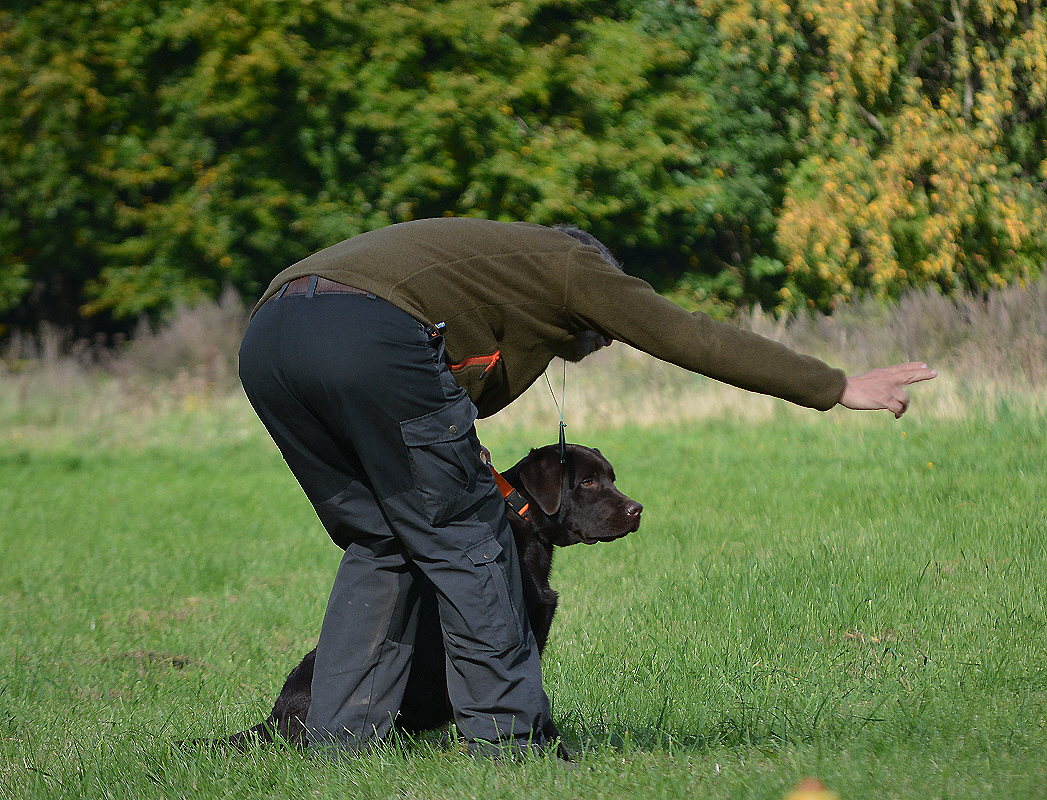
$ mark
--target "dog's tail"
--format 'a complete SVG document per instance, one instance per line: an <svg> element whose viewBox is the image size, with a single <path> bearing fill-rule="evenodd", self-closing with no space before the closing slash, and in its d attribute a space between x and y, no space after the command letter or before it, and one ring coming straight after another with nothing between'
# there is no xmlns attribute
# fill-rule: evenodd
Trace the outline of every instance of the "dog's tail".
<svg viewBox="0 0 1047 800"><path fill-rule="evenodd" d="M265 720L253 727L228 737L216 739L196 739L181 744L193 746L209 746L222 749L232 748L243 751L257 746L284 745L301 750L307 749L309 743L307 731L304 723L311 701L311 684L315 654L315 649L304 657L298 666L289 674L272 710Z"/></svg>
<svg viewBox="0 0 1047 800"><path fill-rule="evenodd" d="M216 745L232 748L243 751L259 746L284 745L303 750L308 746L308 737L304 723L297 717L278 719L272 713L266 720L252 727L224 739L213 740Z"/></svg>
<svg viewBox="0 0 1047 800"><path fill-rule="evenodd" d="M221 751L231 749L245 752L257 747L288 746L303 751L308 745L308 736L303 722L296 717L281 719L272 714L267 719L250 728L227 737L216 738L199 738L178 742L179 747L190 749L208 748Z"/></svg>

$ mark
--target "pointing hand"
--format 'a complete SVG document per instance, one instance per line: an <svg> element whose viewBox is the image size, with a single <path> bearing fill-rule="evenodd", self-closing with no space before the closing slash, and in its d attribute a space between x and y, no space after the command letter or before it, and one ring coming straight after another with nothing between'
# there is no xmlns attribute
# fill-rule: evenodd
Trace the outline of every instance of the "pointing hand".
<svg viewBox="0 0 1047 800"><path fill-rule="evenodd" d="M855 410L889 410L899 419L909 407L909 396L904 387L916 382L932 379L937 376L937 371L920 362L910 362L889 367L874 369L861 375L847 378L839 403L847 408Z"/></svg>

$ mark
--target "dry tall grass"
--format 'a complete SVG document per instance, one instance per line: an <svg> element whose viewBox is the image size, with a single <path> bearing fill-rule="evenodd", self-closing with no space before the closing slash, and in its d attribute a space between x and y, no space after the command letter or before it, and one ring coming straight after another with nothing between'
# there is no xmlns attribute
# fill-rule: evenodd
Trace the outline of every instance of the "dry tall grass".
<svg viewBox="0 0 1047 800"><path fill-rule="evenodd" d="M53 443L89 439L103 443L141 445L174 430L188 437L246 437L258 434L258 426L237 382L236 359L249 308L231 292L217 302L179 309L156 331L142 326L134 338L115 350L84 343L63 348L60 332L44 329L37 338L11 337L0 355L0 424L6 441ZM940 370L938 380L913 388L915 414L953 416L994 409L1004 400L1043 409L1047 404L1047 279L1026 286L1010 286L985 297L947 298L931 290L911 292L891 307L869 299L843 308L830 317L810 314L779 320L758 308L737 314L737 324L854 372L903 360L924 360ZM777 413L809 413L772 399L743 392L676 368L619 344L567 368L565 394L561 361L505 412L481 424L486 427L555 428L560 416L553 398L562 402L572 436L588 428L627 424L652 425L714 417L758 419Z"/></svg>

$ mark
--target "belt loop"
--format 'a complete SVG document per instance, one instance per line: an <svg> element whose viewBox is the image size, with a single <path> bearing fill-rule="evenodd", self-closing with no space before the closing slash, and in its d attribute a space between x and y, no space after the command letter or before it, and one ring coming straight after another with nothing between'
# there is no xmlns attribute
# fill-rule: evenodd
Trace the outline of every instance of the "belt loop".
<svg viewBox="0 0 1047 800"><path fill-rule="evenodd" d="M309 284L308 289L306 293L306 298L313 298L317 285L319 276L315 275L311 275Z"/></svg>
<svg viewBox="0 0 1047 800"><path fill-rule="evenodd" d="M285 282L280 288L278 292L274 296L276 300L283 296L288 287L291 282Z"/></svg>

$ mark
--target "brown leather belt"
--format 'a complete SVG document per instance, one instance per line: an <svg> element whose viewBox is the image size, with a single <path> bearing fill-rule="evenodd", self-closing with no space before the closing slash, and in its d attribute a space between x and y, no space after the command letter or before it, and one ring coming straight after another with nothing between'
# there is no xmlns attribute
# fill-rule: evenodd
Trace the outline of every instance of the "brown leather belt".
<svg viewBox="0 0 1047 800"><path fill-rule="evenodd" d="M347 293L352 294L369 294L366 291L318 276L304 276L286 283L277 296L287 296L304 295L308 294L310 285L315 277L316 283L313 289L313 294Z"/></svg>

